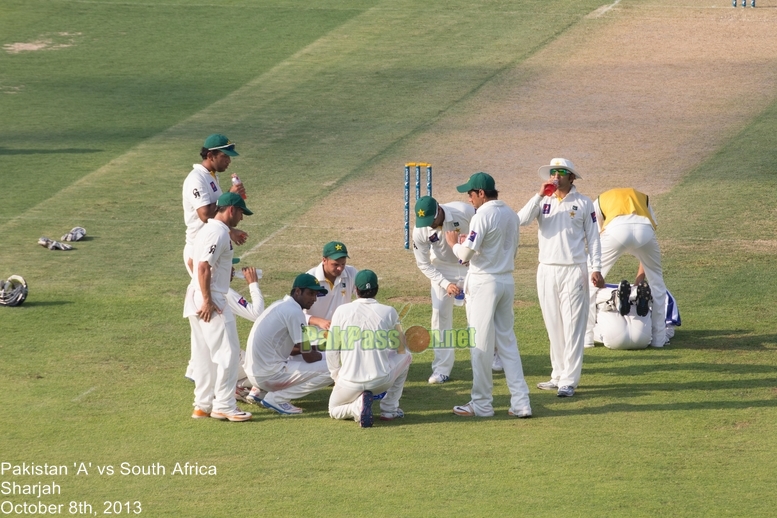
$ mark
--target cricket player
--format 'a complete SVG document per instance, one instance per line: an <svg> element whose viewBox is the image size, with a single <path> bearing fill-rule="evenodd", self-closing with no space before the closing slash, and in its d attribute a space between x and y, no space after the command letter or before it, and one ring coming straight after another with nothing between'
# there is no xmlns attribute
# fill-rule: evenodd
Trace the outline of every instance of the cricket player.
<svg viewBox="0 0 777 518"><path fill-rule="evenodd" d="M377 275L372 270L362 270L356 276L355 281L358 298L352 302L339 306L332 317L326 359L331 377L335 383L329 402L329 413L333 419L354 419L363 427L371 427L373 423L373 395L386 391L386 395L380 402L380 420L390 420L405 417L399 404L411 359L396 309L379 303L374 299L379 289Z"/></svg>
<svg viewBox="0 0 777 518"><path fill-rule="evenodd" d="M470 221L470 232L465 236L450 230L444 235L455 256L464 263L469 262L469 268L464 287L467 300L466 309L468 323L475 333L475 348L471 349L473 384L470 403L454 407L453 412L461 416L493 416L493 384L492 363L496 346L503 365L506 382L511 395L511 406L507 414L521 418L532 417L528 387L524 378L521 360L514 331L514 317L513 306L515 289L513 275L515 257L518 245L519 220L515 212L499 199L494 179L483 171L472 175L467 183L457 187L458 192L467 194L476 212Z"/></svg>
<svg viewBox="0 0 777 518"><path fill-rule="evenodd" d="M216 202L222 193L219 183L218 173L226 171L233 157L239 156L235 149L235 144L222 134L213 134L205 139L201 152L202 162L195 165L184 181L182 195L183 199L184 221L186 225L186 243L183 255L188 274L193 275L192 252L193 243L199 230L205 225L209 218L213 218L216 212ZM247 238L247 234L240 230L232 228L230 232L231 239L238 245L243 244ZM230 192L235 192L241 195L245 194L244 186L242 184L230 187Z"/></svg>
<svg viewBox="0 0 777 518"><path fill-rule="evenodd" d="M188 318L191 326L193 367L192 374L195 384L195 396L193 418L213 417L217 419L233 421L245 421L251 419L251 414L236 407L235 390L238 374L240 347L234 315L226 300L231 276L233 252L228 230L234 227L242 220L244 215L252 215L242 198L236 193L221 194L217 201L217 213L198 233L192 248L192 257L196 265L196 274L188 287L184 307L184 318Z"/></svg>
<svg viewBox="0 0 777 518"><path fill-rule="evenodd" d="M661 255L655 232L656 218L647 195L632 188L620 188L607 191L601 194L594 203L601 243L601 273L605 277L620 256L627 253L637 258L649 284L649 292L655 308L664 308L666 304L666 286L664 282L661 261ZM666 319L662 311L653 311L652 316L652 328L650 346L655 347L663 347L666 342ZM595 307L596 301L591 297L591 313L588 319L586 338L586 345L594 343L593 329L596 317Z"/></svg>
<svg viewBox="0 0 777 518"><path fill-rule="evenodd" d="M325 289L324 294L319 294L312 307L304 311L308 325L314 326L320 330L329 330L332 316L337 308L341 305L350 302L355 294L355 278L358 271L354 266L347 265L348 251L344 243L337 241L333 241L324 245L322 255L322 261L315 267L306 272L315 277ZM311 345L317 348L319 344L318 339L311 340Z"/></svg>
<svg viewBox="0 0 777 518"><path fill-rule="evenodd" d="M619 305L620 289L627 286L629 293L625 296L635 302L637 298L637 286L624 285L593 290L595 298L596 323L592 331L592 335L609 349L643 349L649 346L651 339L651 320L650 313L641 317L637 312L637 304L629 305L629 309L626 315L621 314Z"/></svg>
<svg viewBox="0 0 777 518"><path fill-rule="evenodd" d="M453 313L454 297L463 296L463 282L467 274L467 265L458 259L445 238L445 233L451 231L465 236L469 234L469 222L476 212L472 206L461 202L454 202L440 205L432 196L425 196L418 199L415 206L415 227L413 233L413 250L418 268L431 282L431 295L432 307L431 328L432 332L439 332L441 337L444 331L453 329ZM431 384L440 384L449 381L455 358L455 349L435 348L431 375L427 382Z"/></svg>
<svg viewBox="0 0 777 518"><path fill-rule="evenodd" d="M604 287L604 281L601 273L601 251L595 211L591 199L577 192L573 183L580 175L572 162L563 158L553 158L549 165L540 167L537 173L544 182L539 192L518 213L521 225L526 225L535 220L538 222L539 262L537 277L538 296L550 342L551 380L536 385L543 390L556 390L559 397L573 397L581 376L585 336L589 310L589 286L588 263L591 267L590 282L597 287ZM550 196L544 194L548 188L557 188Z"/></svg>
<svg viewBox="0 0 777 518"><path fill-rule="evenodd" d="M248 338L244 369L253 386L266 392L261 401L262 405L281 414L292 415L303 413L302 409L291 404L290 400L303 397L318 389L331 385L332 381L325 362L321 362L322 357L320 352L312 350L304 335L306 320L303 310L311 308L319 293L327 294L326 288L322 287L314 276L304 273L295 278L290 294L270 305L255 322ZM304 362L289 362L289 357L294 353L302 355Z"/></svg>

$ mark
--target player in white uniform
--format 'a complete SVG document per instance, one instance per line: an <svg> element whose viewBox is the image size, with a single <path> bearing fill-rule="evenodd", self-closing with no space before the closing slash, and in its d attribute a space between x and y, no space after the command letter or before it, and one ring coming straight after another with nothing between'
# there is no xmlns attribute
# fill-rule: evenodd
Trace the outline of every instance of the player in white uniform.
<svg viewBox="0 0 777 518"><path fill-rule="evenodd" d="M219 183L218 173L226 171L233 157L239 156L235 149L235 145L225 135L213 134L206 139L201 150L202 163L193 165L192 170L185 179L182 192L184 216L184 221L186 225L186 243L183 255L187 270L192 276L193 268L191 258L193 244L197 234L207 221L216 214L216 201L222 193ZM247 237L245 232L235 229L230 229L230 236L235 243L239 245L244 243ZM242 185L230 187L230 192L235 192L242 195L246 193Z"/></svg>
<svg viewBox="0 0 777 518"><path fill-rule="evenodd" d="M601 342L609 349L643 349L649 346L651 339L651 319L650 314L643 316L637 315L636 304L630 306L629 311L625 316L620 313L618 298L619 288L615 286L594 290L596 307L591 309L596 311L596 323L591 333L596 340ZM632 301L636 299L637 286L632 286L629 295Z"/></svg>
<svg viewBox="0 0 777 518"><path fill-rule="evenodd" d="M463 262L469 262L469 268L464 287L467 301L466 308L468 324L475 331L475 348L470 350L473 376L473 384L470 403L454 407L454 413L463 416L493 416L493 376L491 367L496 346L503 364L506 382L511 395L511 405L508 414L521 418L531 417L528 387L524 379L521 360L514 331L514 285L513 272L519 237L519 221L514 211L498 198L494 180L490 175L480 172L472 175L467 183L456 188L460 193L468 193L470 202L477 211L470 221L470 232L466 237L449 230L445 236L455 255ZM464 238L463 244L457 243Z"/></svg>
<svg viewBox="0 0 777 518"><path fill-rule="evenodd" d="M248 338L244 368L249 379L253 385L267 392L261 401L262 406L282 414L301 414L302 409L291 404L290 400L303 397L314 391L333 384L325 362L321 362L321 353L310 349L310 345L305 341L304 330L306 320L302 309L309 309L315 301L318 294L327 292L312 275L304 273L296 277L290 294L269 306L254 324ZM294 352L301 353L305 362L290 362L289 357Z"/></svg>
<svg viewBox="0 0 777 518"><path fill-rule="evenodd" d="M326 359L331 377L335 382L329 403L330 417L337 419L354 419L363 427L370 427L373 423L373 393L387 392L380 402L381 420L391 420L404 417L404 413L399 407L399 401L412 359L406 348L406 344L397 313L393 307L378 303L374 298L378 291L378 280L376 274L370 270L362 270L356 276L355 281L358 297L355 301L339 306L332 317Z"/></svg>
<svg viewBox="0 0 777 518"><path fill-rule="evenodd" d="M632 188L610 189L601 194L594 203L600 234L602 254L601 274L605 277L619 257L625 253L632 255L638 259L649 284L649 292L653 299L654 308L664 308L666 304L666 286L664 282L661 261L661 255L655 232L656 222L655 214L649 204L648 196ZM666 321L664 311L653 311L652 316L651 347L663 347L666 342ZM596 316L594 309L596 301L591 297L592 310L588 322L586 345L594 344L593 328Z"/></svg>
<svg viewBox="0 0 777 518"><path fill-rule="evenodd" d="M333 241L326 244L323 248L323 255L321 263L306 273L314 276L327 291L325 295L320 295L310 309L304 310L308 325L314 326L320 330L329 330L331 319L335 311L340 305L350 302L355 294L355 278L358 271L355 267L346 264L349 257L347 249L343 242ZM311 345L318 346L318 340L311 340Z"/></svg>
<svg viewBox="0 0 777 518"><path fill-rule="evenodd" d="M184 307L184 317L189 319L191 328L193 367L192 374L195 384L194 418L212 417L218 419L233 421L244 421L251 418L251 414L236 408L235 389L238 376L239 354L240 349L234 315L226 300L231 276L233 252L228 229L236 226L245 215L251 215L241 197L235 193L225 193L217 201L217 213L199 232L192 249L192 256L196 265L196 274L188 287Z"/></svg>
<svg viewBox="0 0 777 518"><path fill-rule="evenodd" d="M538 296L550 342L550 356L552 367L551 380L537 385L542 390L557 390L558 397L569 397L573 395L581 377L585 336L589 309L589 280L587 264L591 265L590 281L597 287L605 285L601 273L601 256L599 236L593 202L587 197L577 192L573 182L575 178L581 178L571 161L561 158L554 158L549 166L541 166L538 172L544 182L539 194L534 196L518 213L521 225L526 225L536 219L538 223L539 259L537 278ZM557 185L557 190L548 197L543 194L546 188Z"/></svg>
<svg viewBox="0 0 777 518"><path fill-rule="evenodd" d="M213 134L206 138L200 153L202 160L201 164L194 164L192 170L187 176L183 184L182 194L184 215L184 221L186 225L186 242L183 252L183 258L186 269L190 276L195 276L192 256L193 250L193 244L198 233L204 226L209 219L214 217L216 213L216 203L222 192L219 183L218 173L225 171L231 162L231 158L239 156L235 149L235 145L226 136L219 134ZM229 231L231 240L239 245L243 244L247 238L247 234L241 230L230 227ZM195 343L195 337L191 336L191 343L192 350L185 377L192 379L193 360ZM235 192L242 195L246 193L242 185L232 187L229 192Z"/></svg>
<svg viewBox="0 0 777 518"><path fill-rule="evenodd" d="M445 238L445 232L452 231L465 236L469 234L469 223L475 212L471 205L461 202L454 202L440 205L432 196L420 197L415 206L415 227L413 233L413 250L418 268L431 282L431 296L432 306L431 331L442 333L453 328L453 315L454 297L463 296L463 282L467 273L467 265L458 259ZM428 380L429 384L439 384L449 381L455 358L455 349L435 348L432 366L432 374Z"/></svg>

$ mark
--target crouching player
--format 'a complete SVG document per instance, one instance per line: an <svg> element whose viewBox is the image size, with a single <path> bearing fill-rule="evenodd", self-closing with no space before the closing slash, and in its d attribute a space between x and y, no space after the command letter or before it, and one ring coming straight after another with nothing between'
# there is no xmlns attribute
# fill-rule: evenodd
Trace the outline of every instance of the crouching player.
<svg viewBox="0 0 777 518"><path fill-rule="evenodd" d="M380 402L380 420L391 420L404 417L404 412L398 407L411 360L411 355L407 353L406 342L396 310L392 307L378 303L374 298L378 291L378 278L372 270L362 270L355 276L357 299L337 308L332 318L327 347L326 359L331 376L335 383L329 402L329 415L335 419L354 419L363 427L371 427L373 423L373 393L388 392Z"/></svg>

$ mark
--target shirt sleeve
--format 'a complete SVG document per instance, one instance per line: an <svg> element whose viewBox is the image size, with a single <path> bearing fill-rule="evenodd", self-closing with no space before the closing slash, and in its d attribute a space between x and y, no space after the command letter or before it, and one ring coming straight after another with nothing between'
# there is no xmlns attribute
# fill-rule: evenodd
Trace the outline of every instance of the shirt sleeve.
<svg viewBox="0 0 777 518"><path fill-rule="evenodd" d="M210 177L197 176L187 178L185 182L183 192L189 204L195 209L214 203L216 203L216 190L213 186L217 186L216 180Z"/></svg>
<svg viewBox="0 0 777 518"><path fill-rule="evenodd" d="M332 325L330 329L327 341L327 351L325 356L328 370L329 370L331 378L336 382L341 367L340 356L340 349L339 344L334 344L334 340L335 336L340 336L340 333L334 333L335 327L340 328L340 321L339 308L334 313L332 319Z"/></svg>
<svg viewBox="0 0 777 518"><path fill-rule="evenodd" d="M431 245L429 241L424 238L423 233L420 229L416 228L413 233L413 251L418 269L434 284L436 284L446 289L451 283L432 265L430 255Z"/></svg>
<svg viewBox="0 0 777 518"><path fill-rule="evenodd" d="M295 344L301 344L303 341L303 328L306 324L306 320L301 308L298 308L298 311L291 312L286 319L286 326L292 341Z"/></svg>
<svg viewBox="0 0 777 518"><path fill-rule="evenodd" d="M207 237L208 241L203 248L201 256L197 258L197 263L202 262L208 262L212 267L218 259L229 247L230 242L228 233L226 234L212 232L208 232ZM208 223L205 225L216 224L217 223Z"/></svg>
<svg viewBox="0 0 777 518"><path fill-rule="evenodd" d="M541 202L543 198L539 194L535 194L517 214L520 220L519 225L524 226L529 224L539 216Z"/></svg>
<svg viewBox="0 0 777 518"><path fill-rule="evenodd" d="M587 214L584 219L584 227L589 258L589 264L592 272L601 272L601 247L599 233L599 228L597 222L597 215L593 205L589 200L586 203Z"/></svg>

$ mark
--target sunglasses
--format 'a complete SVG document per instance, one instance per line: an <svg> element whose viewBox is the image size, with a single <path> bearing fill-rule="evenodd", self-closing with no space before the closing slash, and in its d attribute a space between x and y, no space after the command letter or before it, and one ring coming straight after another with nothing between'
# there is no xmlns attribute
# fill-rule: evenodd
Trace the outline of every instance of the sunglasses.
<svg viewBox="0 0 777 518"><path fill-rule="evenodd" d="M570 174L570 173L571 172L566 169L558 168L554 168L550 169L550 176L556 175L563 176Z"/></svg>

